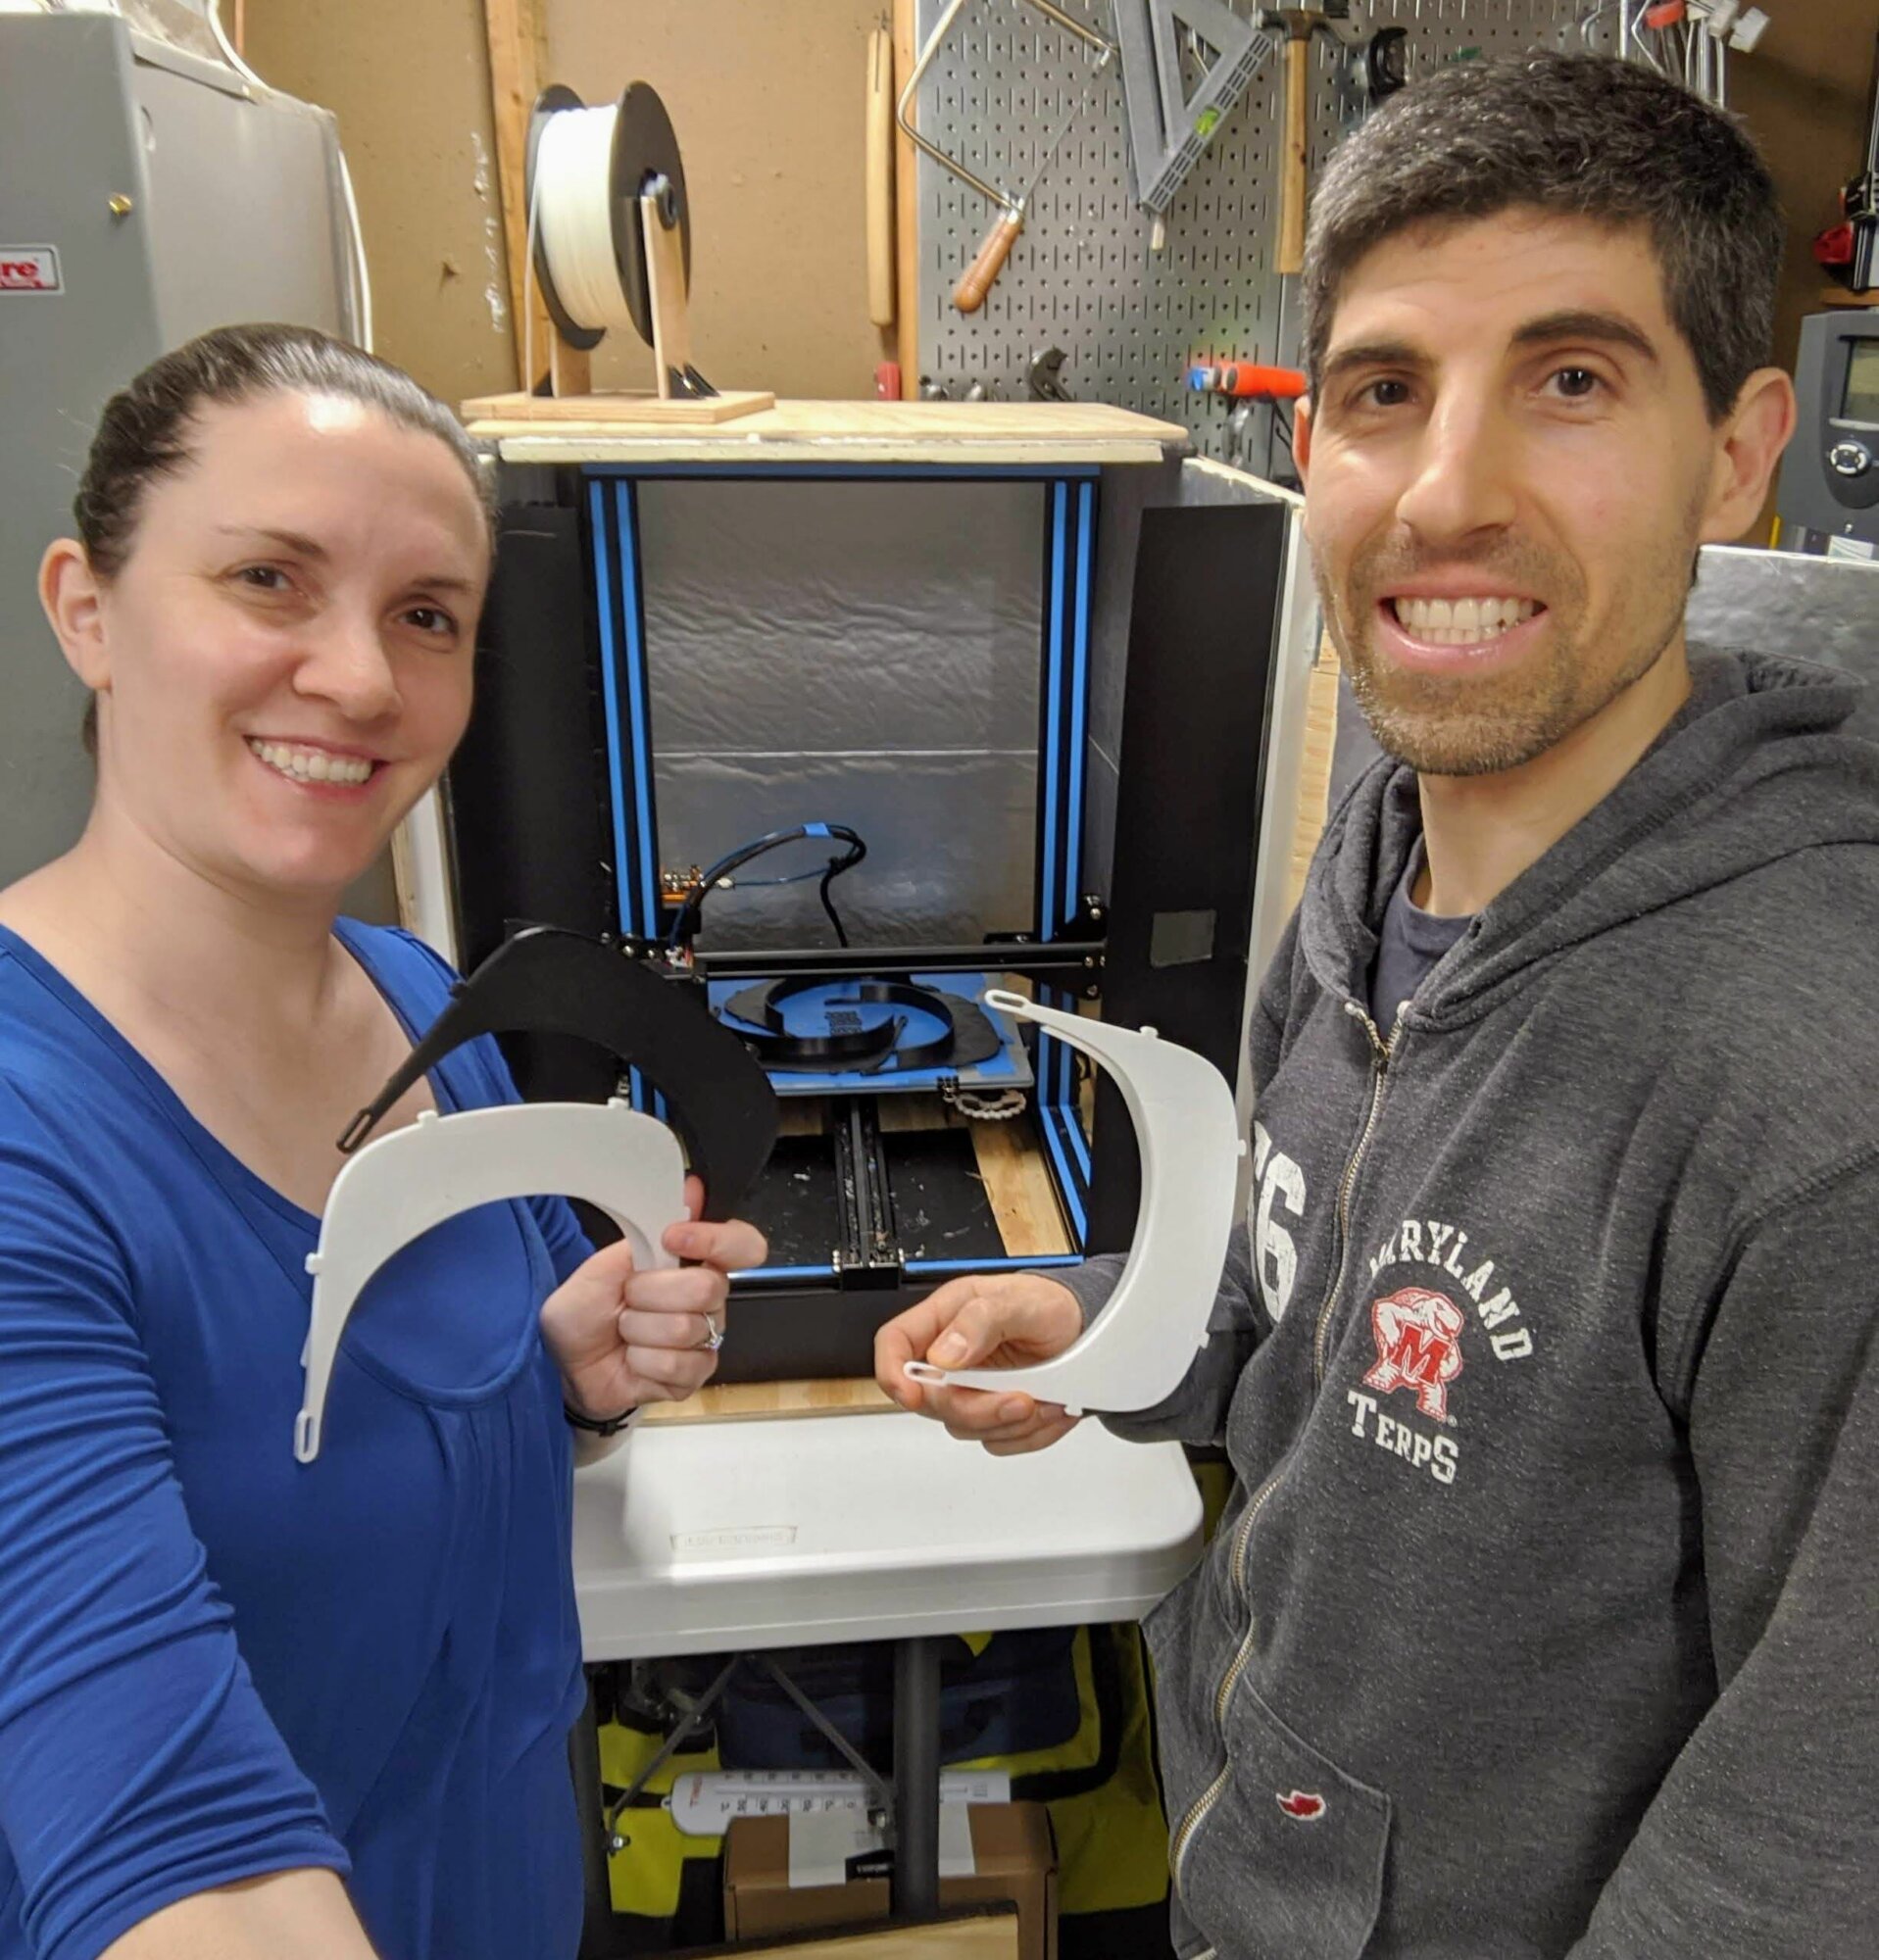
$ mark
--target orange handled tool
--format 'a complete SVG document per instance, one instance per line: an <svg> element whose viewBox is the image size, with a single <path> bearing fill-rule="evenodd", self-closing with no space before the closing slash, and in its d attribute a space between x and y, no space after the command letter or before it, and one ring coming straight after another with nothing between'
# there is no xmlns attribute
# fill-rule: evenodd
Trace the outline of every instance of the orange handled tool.
<svg viewBox="0 0 1879 1960"><path fill-rule="evenodd" d="M980 177L920 134L909 116L921 78L967 0L952 0L915 62L901 94L897 110L898 124L915 146L989 200L999 212L976 256L954 289L953 300L957 310L968 314L979 310L1023 228L1030 200L1058 149L1087 101L1087 91L1055 132L1031 179L1020 195L1013 196ZM1099 53L1093 70L1105 69L1118 51L1114 42L1064 12L1051 0L1027 0L1030 5Z"/></svg>
<svg viewBox="0 0 1879 1960"><path fill-rule="evenodd" d="M969 314L979 309L1023 227L1024 212L1021 204L1001 213L986 235L974 260L957 283L953 296L954 305L960 312Z"/></svg>
<svg viewBox="0 0 1879 1960"><path fill-rule="evenodd" d="M1307 375L1301 370L1282 367L1239 362L1196 367L1189 370L1189 383L1192 390L1239 398L1266 400L1297 400L1307 392Z"/></svg>

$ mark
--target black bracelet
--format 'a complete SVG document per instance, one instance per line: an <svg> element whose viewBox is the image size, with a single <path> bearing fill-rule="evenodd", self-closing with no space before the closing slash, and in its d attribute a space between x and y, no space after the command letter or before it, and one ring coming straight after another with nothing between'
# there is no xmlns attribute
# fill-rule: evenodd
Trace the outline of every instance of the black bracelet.
<svg viewBox="0 0 1879 1960"><path fill-rule="evenodd" d="M608 1419L594 1419L578 1412L564 1401L564 1415L569 1426L602 1438L610 1438L628 1427L640 1411L637 1405Z"/></svg>

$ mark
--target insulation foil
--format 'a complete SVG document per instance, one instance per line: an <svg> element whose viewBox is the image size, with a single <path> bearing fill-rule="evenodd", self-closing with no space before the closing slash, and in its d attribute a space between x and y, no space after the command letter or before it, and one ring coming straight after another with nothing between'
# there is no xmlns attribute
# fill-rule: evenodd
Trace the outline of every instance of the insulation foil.
<svg viewBox="0 0 1879 1960"><path fill-rule="evenodd" d="M1046 488L1037 482L678 480L644 482L637 493L661 853L664 867L685 871L767 831L814 820L847 823L866 838L870 855L834 892L855 942L960 941L1029 926L1033 909L1037 736ZM747 883L709 902L701 949L822 944L832 937L813 881L771 886L753 882L815 868L833 848L807 841L750 865Z"/></svg>

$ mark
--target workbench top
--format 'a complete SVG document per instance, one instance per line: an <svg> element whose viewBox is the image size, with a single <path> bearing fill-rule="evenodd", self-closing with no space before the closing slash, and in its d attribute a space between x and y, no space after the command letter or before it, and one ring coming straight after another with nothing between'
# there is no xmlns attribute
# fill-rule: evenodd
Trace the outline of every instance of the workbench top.
<svg viewBox="0 0 1879 1960"><path fill-rule="evenodd" d="M1098 403L793 401L716 424L635 423L629 419L571 421L564 418L470 420L469 433L513 464L715 464L740 467L772 464L847 466L905 465L962 467L1025 466L1153 465L1190 449L1190 433L1181 425Z"/></svg>
<svg viewBox="0 0 1879 1960"><path fill-rule="evenodd" d="M584 1653L589 1662L1139 1619L1182 1578L1201 1551L1202 1500L1180 1445L1126 1443L1088 1419L1048 1449L1005 1458L954 1440L939 1423L892 1407L766 1421L695 1421L635 1427L614 1452L577 1472L574 1488L573 1562Z"/></svg>

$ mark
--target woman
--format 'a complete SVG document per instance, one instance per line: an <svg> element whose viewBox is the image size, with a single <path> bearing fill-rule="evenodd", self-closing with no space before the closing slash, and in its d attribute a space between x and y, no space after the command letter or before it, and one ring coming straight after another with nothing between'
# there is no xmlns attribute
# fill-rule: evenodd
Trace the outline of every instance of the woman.
<svg viewBox="0 0 1879 1960"><path fill-rule="evenodd" d="M79 535L48 549L40 595L62 649L91 694L98 789L87 829L70 854L0 894L0 1959L266 1960L558 1960L577 1947L581 1886L566 1740L583 1696L569 1557L572 1428L695 1390L713 1370L730 1270L762 1262L762 1237L744 1224L675 1226L665 1244L695 1265L635 1275L623 1245L593 1255L560 1199L484 1206L437 1229L385 1267L349 1324L319 1462L300 1467L290 1449L319 1215L340 1161L332 1143L444 1004L452 975L416 940L336 918L340 896L444 766L470 711L473 634L491 562L490 524L473 458L452 417L404 374L312 331L269 325L213 332L159 362L107 406L74 508ZM486 1040L453 1054L390 1119L515 1099L499 1054Z"/></svg>

